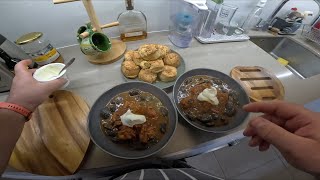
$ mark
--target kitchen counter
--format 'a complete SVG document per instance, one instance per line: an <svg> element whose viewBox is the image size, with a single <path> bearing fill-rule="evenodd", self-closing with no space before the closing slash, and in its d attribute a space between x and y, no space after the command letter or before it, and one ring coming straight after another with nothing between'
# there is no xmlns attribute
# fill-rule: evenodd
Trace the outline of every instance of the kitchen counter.
<svg viewBox="0 0 320 180"><path fill-rule="evenodd" d="M271 57L269 54L258 47L261 50L266 54L269 55L271 59L281 67L284 71L277 71L276 69L270 68L269 70L274 73L280 79L283 84L285 88L285 100L291 102L303 105L312 101L320 98L320 94L317 90L320 88L320 84L316 82L320 82L320 74L305 79L301 79L295 75L290 71L286 68L278 63L275 59ZM283 36L277 35L277 37L285 37L290 39L296 42L304 47L313 53L320 58L320 46L317 44L301 36L299 32L295 36L285 35ZM251 31L249 35L252 37L276 37L269 33L258 31Z"/></svg>
<svg viewBox="0 0 320 180"><path fill-rule="evenodd" d="M315 76L304 80L300 79L294 75L286 68L278 63L274 58L250 41L204 45L193 39L191 47L186 49L180 49L172 45L167 37L167 32L151 33L146 40L127 43L127 49L135 49L142 44L151 43L155 43L167 45L179 53L184 59L187 71L196 68L211 68L229 74L232 68L236 66L260 66L265 68L274 73L280 79L284 86L285 90L285 100L300 104L304 104L320 97L318 90L320 87L320 83L315 83L320 81L320 75ZM94 65L89 63L86 57L81 52L78 46L69 46L59 50L66 60L76 57L76 62L68 70L67 75L71 81L67 89L76 93L83 97L91 107L96 99L104 92L114 86L125 82L120 69L122 59L110 65ZM159 157L169 159L178 159L187 157L214 150L243 137L242 132L249 118L256 115L251 113L249 117L242 126L228 133L216 134L203 132L194 128L188 124L182 119L180 119L175 133L168 145L154 157ZM81 169L83 170L104 167L111 168L137 161L124 160L114 157L104 152L98 147L92 144L89 148ZM8 94L3 92L0 96L0 100L4 101ZM265 33L260 35L267 35Z"/></svg>

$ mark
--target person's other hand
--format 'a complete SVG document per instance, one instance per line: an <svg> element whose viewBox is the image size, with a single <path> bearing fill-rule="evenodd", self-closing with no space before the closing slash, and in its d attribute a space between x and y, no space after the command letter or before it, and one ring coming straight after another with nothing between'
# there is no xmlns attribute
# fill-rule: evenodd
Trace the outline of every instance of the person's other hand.
<svg viewBox="0 0 320 180"><path fill-rule="evenodd" d="M244 110L250 112L262 112L264 115L252 119L249 123L243 134L252 138L248 144L253 147L258 146L260 151L264 151L268 149L271 144L275 146L289 163L298 168L308 172L316 173L320 173L320 114L315 112L310 111L301 106L280 101L272 101L268 102L262 102L254 103L244 106Z"/></svg>
<svg viewBox="0 0 320 180"><path fill-rule="evenodd" d="M28 66L33 62L30 60L24 60L15 65L15 76L13 80L9 96L7 102L23 106L24 107L33 112L37 107L39 105L49 97L51 93L60 88L68 81L62 78L48 82L44 83L39 82L33 78L32 74L35 72L35 69L28 69Z"/></svg>

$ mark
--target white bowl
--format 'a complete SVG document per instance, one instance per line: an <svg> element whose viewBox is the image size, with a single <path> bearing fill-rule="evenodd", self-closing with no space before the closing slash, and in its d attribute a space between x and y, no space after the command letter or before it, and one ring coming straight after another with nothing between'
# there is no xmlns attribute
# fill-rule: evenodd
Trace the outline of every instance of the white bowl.
<svg viewBox="0 0 320 180"><path fill-rule="evenodd" d="M66 88L69 84L70 81L69 80L66 74L66 70L65 70L58 75L54 75L57 74L65 67L65 64L61 63L53 63L40 67L42 68L37 69L33 75L33 76L37 81L42 82L47 82L61 78L67 79L67 83L60 89Z"/></svg>

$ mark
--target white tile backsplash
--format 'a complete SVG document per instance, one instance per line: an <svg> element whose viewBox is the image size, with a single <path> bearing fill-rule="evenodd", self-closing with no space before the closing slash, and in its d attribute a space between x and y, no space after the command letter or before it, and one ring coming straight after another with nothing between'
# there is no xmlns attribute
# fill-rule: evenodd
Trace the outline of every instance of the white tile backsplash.
<svg viewBox="0 0 320 180"><path fill-rule="evenodd" d="M81 2L77 2L55 5L53 4L52 0L0 0L0 10L1 14L0 19L1 24L0 29L0 33L7 37L9 40L13 41L23 34L29 32L40 31L45 33L54 46L59 47L65 46L77 43L75 36L77 28L89 20L84 7ZM148 22L148 31L159 31L168 29L169 15L169 4L170 0L135 0L135 8L142 11L146 14ZM115 21L119 13L125 10L124 0L92 0L101 24L109 23ZM241 25L250 12L255 6L259 0L225 0L225 3L236 5L239 9L235 16L235 20ZM288 11L291 7L296 7L303 11L307 10L314 11L316 15L318 11L318 6L311 0L290 0L279 14L283 14ZM269 0L263 15L268 16L271 12L280 1L281 0ZM118 28L116 27L103 30L108 36L113 37L118 36ZM312 18L309 18L307 22L310 22Z"/></svg>

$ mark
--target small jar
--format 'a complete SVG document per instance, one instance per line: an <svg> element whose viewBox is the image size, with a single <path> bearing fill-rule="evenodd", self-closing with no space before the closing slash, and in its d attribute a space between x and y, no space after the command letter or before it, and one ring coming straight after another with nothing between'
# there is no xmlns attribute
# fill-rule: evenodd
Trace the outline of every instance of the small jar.
<svg viewBox="0 0 320 180"><path fill-rule="evenodd" d="M34 62L41 66L51 63L63 63L64 61L63 57L60 54L50 43L50 41L45 38L42 32L33 32L24 35L17 39L16 42L27 54L31 56Z"/></svg>

